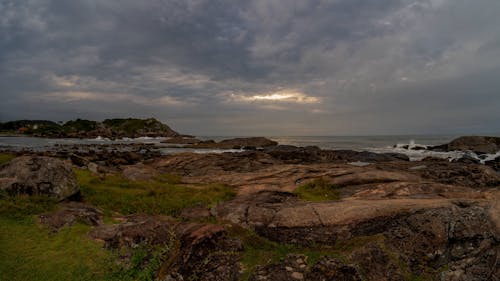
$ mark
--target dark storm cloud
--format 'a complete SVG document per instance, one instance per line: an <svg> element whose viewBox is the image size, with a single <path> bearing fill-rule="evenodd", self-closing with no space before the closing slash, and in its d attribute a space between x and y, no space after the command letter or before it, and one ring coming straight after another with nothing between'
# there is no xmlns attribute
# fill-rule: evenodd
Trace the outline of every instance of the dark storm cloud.
<svg viewBox="0 0 500 281"><path fill-rule="evenodd" d="M90 1L36 0L0 0L0 119L37 118L64 120L80 117L99 119L116 116L158 117L180 131L198 134L356 134L435 132L468 133L500 130L499 94L500 56L500 2L496 0L380 0L376 1L356 0L257 0L253 1L213 0Z"/></svg>

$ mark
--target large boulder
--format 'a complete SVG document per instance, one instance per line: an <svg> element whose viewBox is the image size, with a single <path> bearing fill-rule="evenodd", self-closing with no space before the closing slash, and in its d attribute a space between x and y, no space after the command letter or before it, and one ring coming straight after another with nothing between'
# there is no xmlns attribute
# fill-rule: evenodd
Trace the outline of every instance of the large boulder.
<svg viewBox="0 0 500 281"><path fill-rule="evenodd" d="M11 194L47 195L58 200L63 200L78 193L80 189L70 164L64 162L56 158L36 156L23 156L14 159L0 167L0 190L4 190Z"/></svg>

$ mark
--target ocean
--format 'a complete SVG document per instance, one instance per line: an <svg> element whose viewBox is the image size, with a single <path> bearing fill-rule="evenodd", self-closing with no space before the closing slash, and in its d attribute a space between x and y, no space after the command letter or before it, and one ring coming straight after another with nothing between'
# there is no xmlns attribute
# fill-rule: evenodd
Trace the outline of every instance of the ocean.
<svg viewBox="0 0 500 281"><path fill-rule="evenodd" d="M444 158L452 160L461 157L466 154L478 159L482 162L492 159L500 155L496 154L488 155L480 157L471 152L435 152L427 150L413 150L412 147L424 147L444 144L449 142L459 136L453 135L395 135L393 136L270 136L269 138L276 141L280 144L286 145L305 146L316 146L323 149L367 151L381 153L402 153L408 155L411 160L419 160L429 156ZM240 151L238 150L196 149L173 148L160 142L165 138L149 138L147 137L132 139L127 138L118 140L111 140L103 138L89 139L53 139L30 137L10 137L2 136L0 139L0 150L17 150L28 149L41 151L50 149L57 145L71 145L84 144L89 145L112 144L143 143L147 143L152 144L165 154L181 152L212 153L232 151ZM211 139L218 141L224 139L233 138L239 136L202 136L198 139L206 140Z"/></svg>

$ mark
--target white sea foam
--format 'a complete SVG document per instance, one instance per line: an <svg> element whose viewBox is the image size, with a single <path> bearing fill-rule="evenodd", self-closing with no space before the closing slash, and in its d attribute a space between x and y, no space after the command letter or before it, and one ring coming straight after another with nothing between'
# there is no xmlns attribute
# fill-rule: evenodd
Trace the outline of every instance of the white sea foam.
<svg viewBox="0 0 500 281"><path fill-rule="evenodd" d="M97 141L112 141L108 138L103 138L102 136L98 136L94 139L92 139L90 140Z"/></svg>
<svg viewBox="0 0 500 281"><path fill-rule="evenodd" d="M399 153L407 155L410 159L410 161L419 161L427 157L433 157L445 159L451 161L459 159L465 156L468 156L477 160L483 164L488 161L493 160L500 156L500 151L495 154L484 154L480 156L475 153L471 151L456 151L442 152L427 150L428 146L423 144L416 144L414 140L410 140L410 143L399 143L394 146L389 146L377 148L367 148L368 151L379 153Z"/></svg>

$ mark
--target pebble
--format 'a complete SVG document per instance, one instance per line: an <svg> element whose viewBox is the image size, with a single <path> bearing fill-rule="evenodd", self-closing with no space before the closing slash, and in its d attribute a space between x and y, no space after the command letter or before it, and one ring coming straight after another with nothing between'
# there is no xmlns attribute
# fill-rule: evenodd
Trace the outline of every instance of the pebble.
<svg viewBox="0 0 500 281"><path fill-rule="evenodd" d="M293 272L291 275L292 278L298 280L303 280L304 278L303 274L299 272Z"/></svg>

